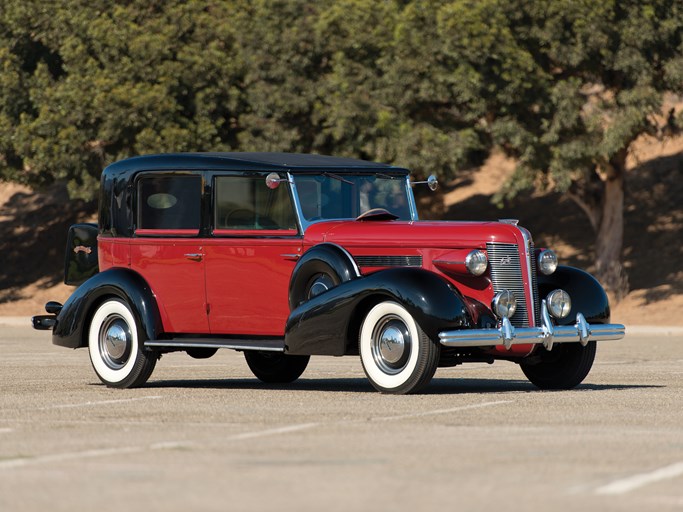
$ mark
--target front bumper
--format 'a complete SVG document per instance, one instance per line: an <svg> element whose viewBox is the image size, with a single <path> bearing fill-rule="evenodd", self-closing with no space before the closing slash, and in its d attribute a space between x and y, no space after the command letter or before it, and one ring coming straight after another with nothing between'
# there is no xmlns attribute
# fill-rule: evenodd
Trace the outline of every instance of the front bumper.
<svg viewBox="0 0 683 512"><path fill-rule="evenodd" d="M541 326L516 328L511 325L509 319L504 318L500 327L496 329L451 330L439 333L440 343L448 347L478 347L504 345L506 349L510 349L512 345L521 344L543 344L547 350L552 350L553 344L558 343L578 342L584 346L590 341L617 340L622 339L625 335L625 326L621 324L588 324L582 313L577 313L575 324L570 326L554 326L544 299L541 305Z"/></svg>

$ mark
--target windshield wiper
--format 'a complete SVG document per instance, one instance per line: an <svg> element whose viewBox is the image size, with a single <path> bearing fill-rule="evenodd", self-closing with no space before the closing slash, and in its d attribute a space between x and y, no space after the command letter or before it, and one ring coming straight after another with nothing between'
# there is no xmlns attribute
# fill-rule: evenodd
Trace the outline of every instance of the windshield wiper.
<svg viewBox="0 0 683 512"><path fill-rule="evenodd" d="M351 181L347 180L335 174L327 172L323 172L323 176L329 177L353 186L354 185L356 185Z"/></svg>

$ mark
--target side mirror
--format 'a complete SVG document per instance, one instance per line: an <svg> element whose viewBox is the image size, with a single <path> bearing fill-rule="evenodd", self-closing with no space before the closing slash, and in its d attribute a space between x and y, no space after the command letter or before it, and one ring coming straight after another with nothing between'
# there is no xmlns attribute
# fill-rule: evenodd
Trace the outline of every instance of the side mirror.
<svg viewBox="0 0 683 512"><path fill-rule="evenodd" d="M266 181L266 186L270 189L275 189L279 187L280 182L287 181L287 179L280 178L280 176L276 173L274 172L267 175L266 178L265 183Z"/></svg>
<svg viewBox="0 0 683 512"><path fill-rule="evenodd" d="M422 181L412 182L411 185L412 186L419 184L427 184L427 185L431 191L435 191L438 187L438 180L435 175L430 175L426 181Z"/></svg>

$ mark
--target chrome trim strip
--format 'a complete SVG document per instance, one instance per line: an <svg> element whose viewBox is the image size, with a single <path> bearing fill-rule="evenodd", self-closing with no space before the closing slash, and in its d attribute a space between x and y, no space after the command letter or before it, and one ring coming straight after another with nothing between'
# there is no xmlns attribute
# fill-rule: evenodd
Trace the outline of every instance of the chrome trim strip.
<svg viewBox="0 0 683 512"><path fill-rule="evenodd" d="M446 331L439 333L440 344L450 347L482 347L502 344L509 350L512 345L525 344L543 344L547 350L552 350L554 343L563 343L578 342L584 346L590 341L620 340L625 336L625 326L621 324L588 324L581 313L577 313L576 322L573 326L559 326L553 325L544 299L541 304L541 313L542 325L538 327L530 327L516 328L512 326L507 318L503 319L501 327L494 329L469 329Z"/></svg>
<svg viewBox="0 0 683 512"><path fill-rule="evenodd" d="M393 256L371 255L364 255L362 256L356 256L355 259L359 267L422 267L423 259L421 255L403 255Z"/></svg>
<svg viewBox="0 0 683 512"><path fill-rule="evenodd" d="M406 175L406 181L407 193L409 200L409 206L411 218L414 222L415 221L419 220L417 207L410 179L410 175Z"/></svg>
<svg viewBox="0 0 683 512"><path fill-rule="evenodd" d="M527 230L519 226L515 226L521 232L524 242L524 251L528 275L528 284L527 289L530 294L529 297L531 304L531 317L533 325L537 325L534 297L535 297L535 291L533 288L533 281L534 283L530 258L534 256L530 253L531 239Z"/></svg>
<svg viewBox="0 0 683 512"><path fill-rule="evenodd" d="M286 173L288 182L290 186L290 190L291 196L295 209L297 224L300 232L303 236L306 228L311 224L304 219L302 207L300 203L298 194L295 182L291 173Z"/></svg>
<svg viewBox="0 0 683 512"><path fill-rule="evenodd" d="M361 277L361 273L358 265L352 255L343 247L335 243L331 242L326 242L318 245L331 245L336 247L342 251L348 258L352 264L357 277Z"/></svg>
<svg viewBox="0 0 683 512"><path fill-rule="evenodd" d="M171 348L223 348L239 350L252 350L278 352L284 352L285 348L285 344L283 339L269 340L230 339L186 338L181 339L159 340L148 340L144 342L144 347Z"/></svg>

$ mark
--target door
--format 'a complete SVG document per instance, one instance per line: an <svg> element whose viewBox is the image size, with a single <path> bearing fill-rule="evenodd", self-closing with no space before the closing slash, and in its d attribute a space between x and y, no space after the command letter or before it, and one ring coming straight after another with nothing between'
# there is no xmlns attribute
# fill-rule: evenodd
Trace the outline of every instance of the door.
<svg viewBox="0 0 683 512"><path fill-rule="evenodd" d="M214 201L213 237L204 248L206 256L206 285L210 327L213 334L268 336L282 336L289 313L288 300L289 279L302 249L302 238L298 232L288 184L284 182L275 188L266 187L265 175L246 176L216 176L213 187Z"/></svg>
<svg viewBox="0 0 683 512"><path fill-rule="evenodd" d="M209 334L205 281L205 263L204 240L199 238L201 217L202 178L198 175L148 173L137 181L137 211L135 237L130 240L131 268L141 274L150 286L157 300L165 333Z"/></svg>

